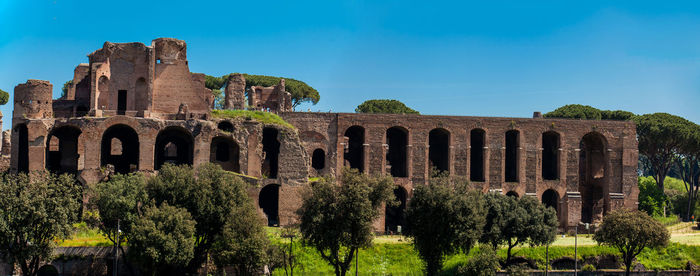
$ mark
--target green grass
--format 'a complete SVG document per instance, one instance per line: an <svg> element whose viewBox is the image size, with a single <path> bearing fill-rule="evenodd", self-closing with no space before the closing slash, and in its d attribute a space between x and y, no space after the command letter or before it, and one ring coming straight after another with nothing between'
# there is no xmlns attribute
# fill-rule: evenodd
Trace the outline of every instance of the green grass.
<svg viewBox="0 0 700 276"><path fill-rule="evenodd" d="M291 129L295 129L295 127L287 122L277 115L273 113L260 111L236 110L212 110L211 113L214 118L227 119L249 120L253 120L261 123L268 124L272 124L282 126Z"/></svg>
<svg viewBox="0 0 700 276"><path fill-rule="evenodd" d="M59 247L99 247L112 246L112 243L97 229L88 227L84 222L73 225L75 229L73 234L67 239L63 240L58 240L57 242Z"/></svg>

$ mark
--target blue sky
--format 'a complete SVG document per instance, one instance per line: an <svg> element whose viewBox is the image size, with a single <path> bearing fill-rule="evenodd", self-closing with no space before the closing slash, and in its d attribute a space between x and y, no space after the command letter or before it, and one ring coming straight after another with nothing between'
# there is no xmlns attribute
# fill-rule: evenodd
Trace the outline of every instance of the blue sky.
<svg viewBox="0 0 700 276"><path fill-rule="evenodd" d="M217 75L240 72L288 77L305 81L321 92L321 100L316 106L302 105L300 110L351 112L364 100L379 98L398 99L424 114L530 117L533 111L547 112L568 103L588 104L603 109L621 109L639 113L668 112L700 123L700 8L699 2L654 1L543 1L453 1L227 1L216 3L201 1L29 1L0 0L0 89L12 93L14 86L31 78L52 81L56 98L64 81L72 79L73 69L78 63L87 62L87 54L101 47L104 42L149 42L156 37L174 37L187 41L189 62L191 71ZM0 107L5 117L4 129L9 127L12 104Z"/></svg>

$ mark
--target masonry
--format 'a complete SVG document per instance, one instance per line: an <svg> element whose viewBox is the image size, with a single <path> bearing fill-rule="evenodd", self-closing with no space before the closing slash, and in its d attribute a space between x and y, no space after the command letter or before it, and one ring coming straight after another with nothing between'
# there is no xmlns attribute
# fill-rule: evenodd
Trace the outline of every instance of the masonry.
<svg viewBox="0 0 700 276"><path fill-rule="evenodd" d="M48 170L59 173L73 173L83 185L99 182L112 173L143 172L153 174L165 163L200 165L210 161L219 164L226 170L240 174L256 185L248 191L271 226L293 224L297 219L295 212L302 202L300 192L308 183L310 177L338 174L346 165L365 173L392 176L396 185L394 193L402 203L396 207L385 208L383 217L374 224L377 231L396 231L404 222L403 214L415 186L426 184L435 170L466 179L485 192L497 192L519 197L531 196L556 209L562 229L570 229L580 222L598 222L606 213L619 208L636 208L638 193L636 175L638 157L635 126L632 122L523 118L293 112L290 95L283 80L275 87L247 87L242 75L231 75L226 86L225 109L248 109L277 114L293 126L255 121L247 116L229 116L224 112L213 112L213 95L204 85L204 75L189 72L185 41L169 38L158 38L148 46L141 43L105 43L102 48L88 55L89 62L76 66L72 84L63 98L52 99L53 85L46 81L30 80L15 87L12 123L10 169L14 172Z"/></svg>

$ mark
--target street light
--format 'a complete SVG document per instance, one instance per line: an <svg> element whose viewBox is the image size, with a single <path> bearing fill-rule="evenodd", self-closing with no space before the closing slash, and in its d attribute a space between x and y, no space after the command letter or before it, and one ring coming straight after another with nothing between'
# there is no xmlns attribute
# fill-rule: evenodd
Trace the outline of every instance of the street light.
<svg viewBox="0 0 700 276"><path fill-rule="evenodd" d="M589 228L589 225L591 224L587 223L579 222L576 227L575 236L575 265L574 269L575 271L575 275L577 276L578 259L577 258L577 242L578 226L581 225L585 226L585 227L588 232Z"/></svg>

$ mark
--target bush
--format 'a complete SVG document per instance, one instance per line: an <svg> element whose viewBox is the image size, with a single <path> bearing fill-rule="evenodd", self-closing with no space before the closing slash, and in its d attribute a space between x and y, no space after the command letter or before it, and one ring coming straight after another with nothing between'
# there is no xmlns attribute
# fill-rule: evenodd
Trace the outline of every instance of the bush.
<svg viewBox="0 0 700 276"><path fill-rule="evenodd" d="M639 206L638 204L638 209L647 213L648 215L656 217L664 216L664 208L667 198L663 191L657 186L655 180L650 176L645 177L638 177L638 185L640 192L638 196Z"/></svg>
<svg viewBox="0 0 700 276"><path fill-rule="evenodd" d="M487 246L480 248L479 252L475 256L468 260L466 264L458 268L457 275L477 275L479 276L496 275L496 273L500 267L499 260L494 250Z"/></svg>
<svg viewBox="0 0 700 276"><path fill-rule="evenodd" d="M592 264L588 264L584 265L581 269L582 271L586 271L590 272L592 271L596 271L596 269L594 265Z"/></svg>

